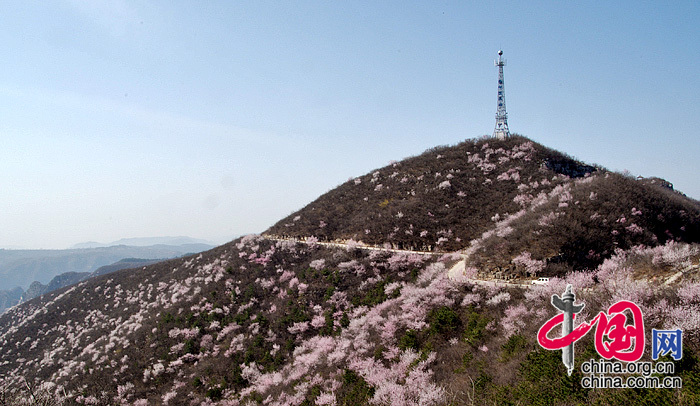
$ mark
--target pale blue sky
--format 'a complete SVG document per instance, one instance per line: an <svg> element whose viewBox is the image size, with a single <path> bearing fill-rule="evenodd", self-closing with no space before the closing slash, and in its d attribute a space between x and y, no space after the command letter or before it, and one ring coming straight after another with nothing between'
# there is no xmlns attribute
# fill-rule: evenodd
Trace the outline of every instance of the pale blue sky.
<svg viewBox="0 0 700 406"><path fill-rule="evenodd" d="M499 48L504 49L507 105L510 129L585 161L643 176L661 176L693 198L700 199L699 119L700 6L698 2L564 2L412 2L114 1L26 1L0 2L0 174L0 247L63 248L82 241L108 242L127 237L186 235L220 242L233 235L260 231L345 180L437 145L451 144L493 132L497 73L493 61Z"/></svg>

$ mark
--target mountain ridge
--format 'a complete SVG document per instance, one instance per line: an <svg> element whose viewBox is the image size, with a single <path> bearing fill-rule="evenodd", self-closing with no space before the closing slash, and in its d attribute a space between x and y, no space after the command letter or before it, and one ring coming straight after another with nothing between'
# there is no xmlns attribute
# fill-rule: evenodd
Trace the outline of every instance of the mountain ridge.
<svg viewBox="0 0 700 406"><path fill-rule="evenodd" d="M30 300L36 297L77 283L84 280L94 277L104 275L123 269L127 269L141 267L149 265L165 260L165 258L161 259L148 259L126 258L118 261L112 264L102 266L91 272L68 272L60 274L51 279L48 284L44 285L35 280L24 293L22 297L24 301ZM0 307L0 313L6 309Z"/></svg>
<svg viewBox="0 0 700 406"><path fill-rule="evenodd" d="M128 246L137 246L141 247L146 246L163 245L182 246L180 245L194 244L214 246L216 245L210 241L184 236L178 236L174 237L167 236L163 237L141 237L125 238L109 243L101 243L93 241L75 244L68 249L102 248L121 245Z"/></svg>
<svg viewBox="0 0 700 406"><path fill-rule="evenodd" d="M351 239L373 244L390 244L395 247L411 247L421 250L467 250L484 258L475 258L475 264L482 267L489 261L499 268L510 267L512 259L526 251L538 260L565 265L566 269L558 270L553 266L547 271L552 275L562 271L594 268L620 248L628 248L636 244L657 245L671 239L692 242L700 242L700 203L672 190L670 183L659 179L636 179L609 171L599 166L586 164L518 135L502 140L492 139L468 140L451 147L434 147L421 154L389 165L348 181L274 224L265 233L284 236L313 236L322 240ZM510 258L496 261L489 249L504 243L503 239L513 231L513 227L520 227L517 243L507 241ZM566 239L557 230L561 226L572 230ZM525 240L534 233L545 234L544 238ZM546 249L534 240L548 240ZM590 246L582 255L581 246Z"/></svg>
<svg viewBox="0 0 700 406"><path fill-rule="evenodd" d="M114 246L110 247L58 250L0 250L0 289L9 289L19 286L27 286L34 281L46 284L55 276L65 272L90 272L101 266L108 265L125 258L133 257L144 258L169 258L210 249L210 245L190 244L179 246L158 245L147 247Z"/></svg>

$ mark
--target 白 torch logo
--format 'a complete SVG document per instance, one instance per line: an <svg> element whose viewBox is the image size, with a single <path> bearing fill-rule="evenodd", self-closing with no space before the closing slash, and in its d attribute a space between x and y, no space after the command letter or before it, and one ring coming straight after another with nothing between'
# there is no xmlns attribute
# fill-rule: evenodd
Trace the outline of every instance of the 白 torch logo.
<svg viewBox="0 0 700 406"><path fill-rule="evenodd" d="M552 295L551 302L553 306L564 312L549 321L563 317L562 326L562 336L567 337L571 336L573 329L573 322L576 314L584 308L585 304L574 305L575 295L573 294L571 285L567 285L566 290L561 298L556 294ZM578 338L572 340L562 347L558 347L557 343L554 348L550 348L544 345L542 340L547 340L547 331L543 327L538 333L538 340L545 348L552 349L562 348L562 360L570 376L574 368L574 343Z"/></svg>
<svg viewBox="0 0 700 406"><path fill-rule="evenodd" d="M633 302L624 300L616 302L608 308L607 313L602 311L589 322L583 322L574 329L573 325L577 314L584 308L584 304L575 304L575 296L571 285L567 285L566 289L561 298L557 294L552 295L551 304L561 312L549 320L539 329L537 338L540 345L544 348L550 350L562 349L562 360L570 376L574 368L574 343L588 333L595 324L595 349L601 357L607 360L615 359L631 363L638 361L643 355L645 344L645 339L643 314L638 306ZM675 360L679 360L682 355L682 330L652 330L652 359L657 360L659 356L671 353ZM560 324L562 325L562 335L557 338L548 338L549 333Z"/></svg>

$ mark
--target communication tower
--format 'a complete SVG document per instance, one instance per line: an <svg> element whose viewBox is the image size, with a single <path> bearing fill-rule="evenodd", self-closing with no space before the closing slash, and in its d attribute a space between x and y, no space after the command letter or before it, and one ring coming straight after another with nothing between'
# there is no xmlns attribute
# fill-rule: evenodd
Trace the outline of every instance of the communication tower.
<svg viewBox="0 0 700 406"><path fill-rule="evenodd" d="M500 139L503 139L510 136L509 130L507 122L507 117L505 96L504 79L503 68L506 64L506 60L502 59L503 51L499 49L498 56L499 54L498 60L494 61L495 64L498 68L499 73L498 84L498 96L497 103L496 122L493 137Z"/></svg>

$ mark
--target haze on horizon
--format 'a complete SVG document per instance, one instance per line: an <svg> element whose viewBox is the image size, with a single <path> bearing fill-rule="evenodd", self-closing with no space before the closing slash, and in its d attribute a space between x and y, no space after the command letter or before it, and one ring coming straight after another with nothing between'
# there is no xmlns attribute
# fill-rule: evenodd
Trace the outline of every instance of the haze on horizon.
<svg viewBox="0 0 700 406"><path fill-rule="evenodd" d="M318 2L190 3L67 0L54 2L11 2L0 12L0 38L6 57L0 69L0 247L65 248L86 241L110 242L124 238L180 235L220 242L231 236L261 231L341 182L437 145L451 144L493 132L497 73L493 63L499 49L504 50L506 93L510 129L546 145L613 170L664 178L689 196L700 200L700 144L695 133L700 126L700 79L696 73L700 57L700 3L688 1L667 5L632 2L587 5L540 2L481 4L446 3L424 4L357 2L339 4Z"/></svg>

